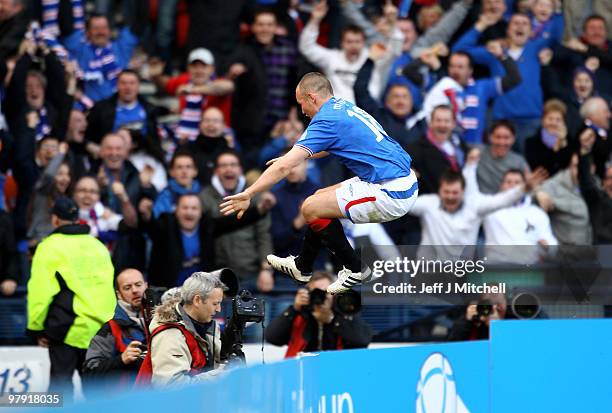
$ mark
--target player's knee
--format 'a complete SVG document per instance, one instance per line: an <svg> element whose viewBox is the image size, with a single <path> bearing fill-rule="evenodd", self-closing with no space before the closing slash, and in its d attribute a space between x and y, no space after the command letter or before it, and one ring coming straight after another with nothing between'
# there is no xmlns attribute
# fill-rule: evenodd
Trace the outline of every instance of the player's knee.
<svg viewBox="0 0 612 413"><path fill-rule="evenodd" d="M308 197L303 203L301 208L301 212L307 223L309 223L315 220L319 217L316 210L315 203L312 197Z"/></svg>

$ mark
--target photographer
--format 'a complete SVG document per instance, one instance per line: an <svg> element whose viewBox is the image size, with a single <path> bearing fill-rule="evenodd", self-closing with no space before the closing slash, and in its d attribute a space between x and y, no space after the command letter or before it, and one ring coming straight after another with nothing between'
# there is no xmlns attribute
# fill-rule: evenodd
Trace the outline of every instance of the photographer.
<svg viewBox="0 0 612 413"><path fill-rule="evenodd" d="M206 379L215 374L211 371L219 368L221 342L219 329L213 318L220 310L224 292L227 288L218 275L202 272L194 272L182 285L180 298L171 299L156 308L154 318L150 325L151 333L148 352L138 375L137 384L142 385L149 382L155 387L178 384L186 384Z"/></svg>
<svg viewBox="0 0 612 413"><path fill-rule="evenodd" d="M489 338L489 328L491 320L497 320L509 318L513 318L508 310L508 305L507 300L504 294L483 294L477 303L471 303L466 307L465 316L455 321L448 335L448 341L456 341L485 340Z"/></svg>
<svg viewBox="0 0 612 413"><path fill-rule="evenodd" d="M266 331L266 340L272 344L280 346L289 345L285 357L286 358L294 357L301 352L357 348L367 347L372 337L372 332L369 325L355 315L343 314L334 302L334 298L325 292L327 288L334 280L327 272L315 272L307 286L297 291L294 304L271 322Z"/></svg>
<svg viewBox="0 0 612 413"><path fill-rule="evenodd" d="M144 325L144 319L142 314L143 296L147 286L142 273L134 269L125 269L116 278L116 293L118 302L113 318L103 325L91 342L87 351L83 368L84 375L88 382L98 384L102 381L119 390L127 384L132 384L135 380L143 359L142 354L146 344Z"/></svg>

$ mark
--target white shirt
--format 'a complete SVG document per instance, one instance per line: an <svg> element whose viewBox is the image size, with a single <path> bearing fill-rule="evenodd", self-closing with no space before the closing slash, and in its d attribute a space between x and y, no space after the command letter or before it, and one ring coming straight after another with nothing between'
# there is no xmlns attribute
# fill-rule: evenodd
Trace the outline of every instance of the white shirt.
<svg viewBox="0 0 612 413"><path fill-rule="evenodd" d="M515 205L501 209L487 216L483 221L483 225L487 247L486 252L489 261L518 263L529 264L538 262L545 250L539 246L538 241L544 241L550 246L555 246L559 244L553 233L548 215L539 207L531 203L530 198L526 199Z"/></svg>
<svg viewBox="0 0 612 413"><path fill-rule="evenodd" d="M449 258L461 256L466 246L474 246L477 242L478 231L483 218L499 209L509 206L518 201L524 194L522 187L517 187L504 192L493 195L472 196L476 180L476 165L467 165L464 169L464 175L466 179L466 189L463 203L455 212L450 212L443 209L440 197L436 194L426 194L418 197L410 213L420 218L422 228L421 241L422 246L427 245L436 246L432 249L424 248L419 248L419 257L423 255L431 258L434 253L439 258Z"/></svg>
<svg viewBox="0 0 612 413"><path fill-rule="evenodd" d="M329 49L322 46L316 42L319 32L319 27L315 24L307 24L304 28L299 39L299 51L313 64L320 68L330 82L334 92L334 96L355 103L355 97L353 88L358 72L365 62L368 56L368 51L367 46L363 48L358 58L352 62L348 61L344 52L338 49Z"/></svg>

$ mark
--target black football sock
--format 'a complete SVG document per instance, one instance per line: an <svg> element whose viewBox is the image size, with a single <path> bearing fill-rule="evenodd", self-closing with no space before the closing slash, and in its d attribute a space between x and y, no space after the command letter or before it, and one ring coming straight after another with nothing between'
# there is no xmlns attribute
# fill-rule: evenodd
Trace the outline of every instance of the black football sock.
<svg viewBox="0 0 612 413"><path fill-rule="evenodd" d="M302 246L302 249L299 255L295 260L296 267L304 274L308 274L313 272L313 264L317 257L322 246L321 240L317 233L310 228L308 228L306 232Z"/></svg>
<svg viewBox="0 0 612 413"><path fill-rule="evenodd" d="M361 262L359 257L346 238L342 225L338 219L332 219L330 223L323 229L317 233L320 238L323 245L342 262L345 267L353 272L361 272Z"/></svg>

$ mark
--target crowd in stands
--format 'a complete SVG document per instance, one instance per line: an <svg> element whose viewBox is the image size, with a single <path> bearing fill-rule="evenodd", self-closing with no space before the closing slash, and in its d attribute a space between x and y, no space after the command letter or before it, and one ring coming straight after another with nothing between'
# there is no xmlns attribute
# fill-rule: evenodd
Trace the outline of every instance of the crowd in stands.
<svg viewBox="0 0 612 413"><path fill-rule="evenodd" d="M612 243L612 146L610 101L612 92L612 10L607 1L543 0L145 0L0 0L0 294L9 295L27 283L31 258L38 244L53 231L50 210L58 197L71 197L78 206L80 219L110 251L116 274L129 267L144 272L149 285L175 287L195 272L230 266L247 287L265 294L285 280L266 263L267 254L297 254L307 225L298 210L303 200L318 189L351 178L347 169L332 157L306 161L269 192L262 194L242 220L221 215L218 207L223 197L240 192L251 183L273 158L283 155L300 137L307 123L295 100L295 87L303 74L316 70L329 77L336 96L353 102L373 116L410 154L419 182L419 197L411 215L384 225L372 224L360 233L376 244L474 245L592 245ZM322 253L316 267L325 269L333 259Z"/></svg>

